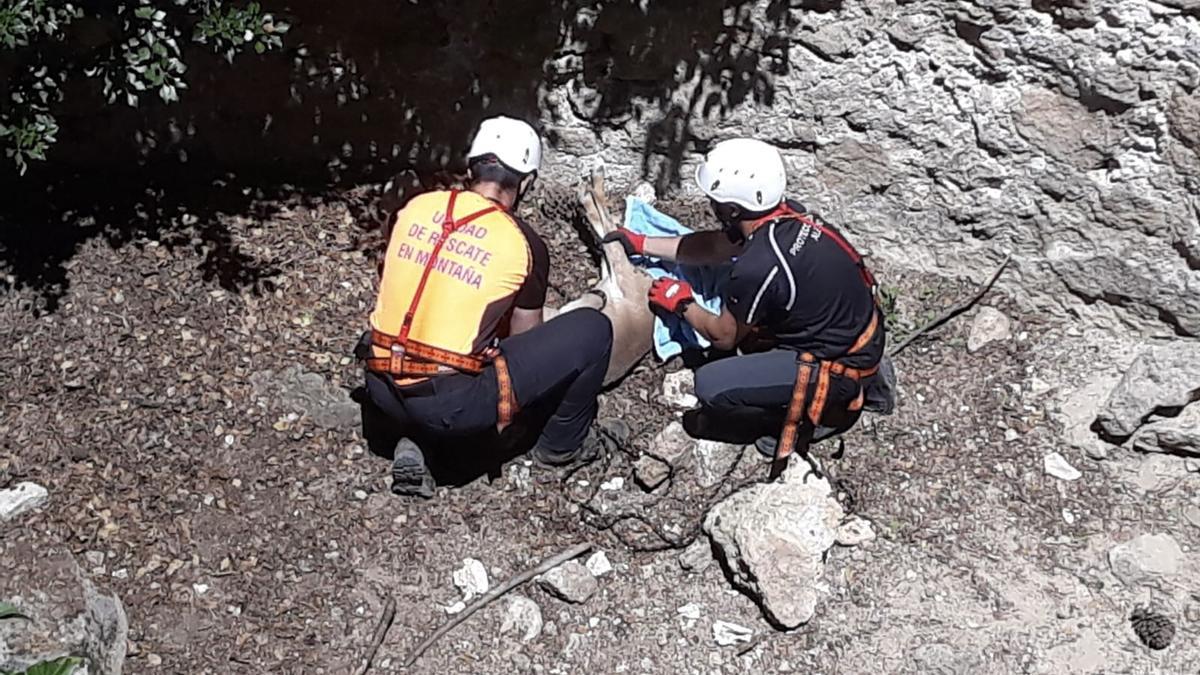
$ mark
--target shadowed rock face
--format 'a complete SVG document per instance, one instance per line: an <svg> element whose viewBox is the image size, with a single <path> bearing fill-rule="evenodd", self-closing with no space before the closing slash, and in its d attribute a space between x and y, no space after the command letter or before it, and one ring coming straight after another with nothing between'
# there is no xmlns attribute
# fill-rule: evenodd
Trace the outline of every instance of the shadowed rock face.
<svg viewBox="0 0 1200 675"><path fill-rule="evenodd" d="M993 0L971 3L930 0L852 3L731 0L723 5L672 0L543 3L465 4L366 2L349 12L334 5L306 0L289 4L296 26L290 45L308 50L245 60L230 72L198 57L191 72L189 96L176 107L96 112L90 104L62 111L63 137L49 173L99 167L174 164L182 151L189 159L182 179L201 183L227 169L276 185L285 180L325 184L329 169L344 181L380 181L407 167L424 174L459 168L470 131L485 114L506 113L539 119L548 143L544 177L572 186L597 161L617 186L648 178L662 193L675 185L688 197L695 160L716 141L734 135L756 135L784 149L793 194L842 227L866 253L909 269L981 279L1006 248L1016 260L1001 283L1030 310L1076 313L1113 332L1200 335L1200 237L1197 224L1200 200L1200 10L1194 0ZM40 251L4 254L9 261L50 259ZM129 141L145 119L150 122L139 146ZM86 210L96 194L69 206Z"/></svg>
<svg viewBox="0 0 1200 675"><path fill-rule="evenodd" d="M977 3L849 3L790 10L786 59L764 55L759 66L783 65L771 78L772 103L747 102L718 117L694 109L685 118L696 151L732 134L756 135L784 148L793 194L844 227L858 245L905 268L982 279L1001 250L1012 250L1017 263L1002 281L1029 310L1078 313L1113 331L1200 335L1197 193L1200 183L1200 98L1200 21L1192 4L1074 0L1063 2L1005 0ZM648 124L634 120L617 129L590 130L587 119L568 120L554 159L576 171L573 158L589 156L595 143L604 143L604 158L635 174L642 168L637 153ZM718 88L695 77L680 87L695 100ZM557 89L547 97L569 111L579 90ZM677 174L687 178L697 154L687 154ZM765 26L765 9L755 19Z"/></svg>

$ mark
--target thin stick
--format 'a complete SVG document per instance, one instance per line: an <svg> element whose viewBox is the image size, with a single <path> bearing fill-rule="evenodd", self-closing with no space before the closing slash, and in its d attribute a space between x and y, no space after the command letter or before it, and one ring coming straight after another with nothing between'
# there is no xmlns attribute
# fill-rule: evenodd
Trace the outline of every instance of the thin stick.
<svg viewBox="0 0 1200 675"><path fill-rule="evenodd" d="M537 566L517 574L479 598L454 618L439 628L414 650L404 664L405 668L411 667L428 648L441 637L483 607L533 578L583 554L591 550L593 546L589 541L576 545L557 555L545 560Z"/></svg>
<svg viewBox="0 0 1200 675"><path fill-rule="evenodd" d="M768 631L759 634L748 643L737 650L737 656L742 656L748 653L757 647L768 638L771 636L772 632Z"/></svg>
<svg viewBox="0 0 1200 675"><path fill-rule="evenodd" d="M393 623L396 610L396 603L393 597L389 597L382 616L378 625L377 625L371 646L365 655L361 666L356 675L364 675L370 670L373 660L385 638L388 631Z"/></svg>
<svg viewBox="0 0 1200 675"><path fill-rule="evenodd" d="M991 289L1011 260L1011 254L1007 254L1004 259L988 281L978 289L974 295L960 302L908 336L904 340L891 350L889 356L894 357L900 353L918 338L971 308Z"/></svg>

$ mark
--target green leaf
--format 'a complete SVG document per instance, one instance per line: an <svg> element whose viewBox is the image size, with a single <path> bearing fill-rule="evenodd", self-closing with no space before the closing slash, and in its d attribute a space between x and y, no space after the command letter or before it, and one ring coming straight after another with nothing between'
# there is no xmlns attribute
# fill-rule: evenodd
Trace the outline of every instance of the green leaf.
<svg viewBox="0 0 1200 675"><path fill-rule="evenodd" d="M25 675L71 675L82 662L82 659L75 657L62 657L51 661L41 662L27 669Z"/></svg>
<svg viewBox="0 0 1200 675"><path fill-rule="evenodd" d="M266 45L261 42L255 42L254 48L257 54L263 54L266 50Z"/></svg>
<svg viewBox="0 0 1200 675"><path fill-rule="evenodd" d="M15 605L5 602L0 602L0 620L13 618L17 618L29 620L29 617L21 612Z"/></svg>

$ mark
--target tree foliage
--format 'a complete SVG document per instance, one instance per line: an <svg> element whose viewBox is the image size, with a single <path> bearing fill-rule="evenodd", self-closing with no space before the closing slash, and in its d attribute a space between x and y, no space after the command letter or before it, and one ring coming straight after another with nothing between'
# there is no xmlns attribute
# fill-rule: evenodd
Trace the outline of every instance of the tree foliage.
<svg viewBox="0 0 1200 675"><path fill-rule="evenodd" d="M6 73L0 114L0 147L23 175L31 160L44 160L58 133L53 108L62 103L67 93L100 96L99 104L138 106L145 100L156 98L169 105L187 88L185 50L189 44L210 48L231 63L240 54L250 50L260 54L280 47L288 26L254 2L234 2L223 0L109 0L66 2L60 0L4 0L0 8L0 72ZM81 78L95 82L100 86L75 88L67 85Z"/></svg>

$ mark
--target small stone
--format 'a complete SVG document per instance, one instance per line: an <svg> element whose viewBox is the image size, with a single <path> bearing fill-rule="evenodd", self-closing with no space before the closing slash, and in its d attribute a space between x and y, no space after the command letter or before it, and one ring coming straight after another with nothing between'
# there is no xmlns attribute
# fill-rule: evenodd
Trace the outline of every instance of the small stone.
<svg viewBox="0 0 1200 675"><path fill-rule="evenodd" d="M521 594L515 594L508 597L505 612L500 631L502 635L514 630L517 633L521 642L527 642L534 639L543 631L543 617L539 606L531 599Z"/></svg>
<svg viewBox="0 0 1200 675"><path fill-rule="evenodd" d="M1004 436L1005 441L1010 443L1015 441L1019 439L1019 434L1016 430L1009 428L1011 429L1006 430Z"/></svg>
<svg viewBox="0 0 1200 675"><path fill-rule="evenodd" d="M697 620L701 617L701 606L695 603L689 603L677 608L677 613L686 619Z"/></svg>
<svg viewBox="0 0 1200 675"><path fill-rule="evenodd" d="M749 642L753 634L752 629L736 624L720 620L714 620L712 628L714 639L719 646L730 646L739 643Z"/></svg>
<svg viewBox="0 0 1200 675"><path fill-rule="evenodd" d="M643 454L636 460L634 468L636 481L646 492L651 492L665 483L671 474L671 467L666 463L652 456Z"/></svg>
<svg viewBox="0 0 1200 675"><path fill-rule="evenodd" d="M201 583L194 583L193 586L194 591L199 595L205 594L209 589L209 585Z"/></svg>
<svg viewBox="0 0 1200 675"><path fill-rule="evenodd" d="M1150 583L1175 575L1184 555L1178 544L1171 536L1164 534L1146 534L1109 549L1108 558L1113 574L1128 586L1135 586L1145 583Z"/></svg>
<svg viewBox="0 0 1200 675"><path fill-rule="evenodd" d="M838 528L836 544L847 547L857 546L864 543L874 540L876 536L869 521L861 518L851 517Z"/></svg>
<svg viewBox="0 0 1200 675"><path fill-rule="evenodd" d="M450 615L458 614L466 609L466 603L461 600L459 600L450 605L443 608L446 613Z"/></svg>
<svg viewBox="0 0 1200 675"><path fill-rule="evenodd" d="M679 470L690 464L697 441L689 435L678 421L673 421L660 431L651 442L647 453L642 455L635 464L635 478L644 489L651 491L658 487L670 477L672 470Z"/></svg>
<svg viewBox="0 0 1200 675"><path fill-rule="evenodd" d="M1200 509L1195 506L1189 506L1184 508L1183 513L1184 518L1194 527L1200 528Z"/></svg>
<svg viewBox="0 0 1200 675"><path fill-rule="evenodd" d="M604 551L597 551L588 558L585 565L589 572L595 577L600 577L612 572L613 568Z"/></svg>
<svg viewBox="0 0 1200 675"><path fill-rule="evenodd" d="M701 572L709 566L713 561L711 545L707 537L699 537L679 554L678 561L681 567L685 570L693 572Z"/></svg>
<svg viewBox="0 0 1200 675"><path fill-rule="evenodd" d="M354 491L353 495L356 500L362 501L367 499L368 495L364 490L359 489Z"/></svg>
<svg viewBox="0 0 1200 675"><path fill-rule="evenodd" d="M1012 335L1010 319L1004 314L994 308L985 306L981 308L972 322L968 338L968 352L974 353L993 342L1010 339Z"/></svg>
<svg viewBox="0 0 1200 675"><path fill-rule="evenodd" d="M558 598L571 603L583 603L598 590L598 584L595 578L584 565L575 560L571 560L553 569L539 577L538 582L539 586L552 595Z"/></svg>
<svg viewBox="0 0 1200 675"><path fill-rule="evenodd" d="M1080 471L1074 467L1058 452L1052 452L1044 456L1044 469L1047 474L1065 481L1073 481L1078 479L1083 475Z"/></svg>
<svg viewBox="0 0 1200 675"><path fill-rule="evenodd" d="M10 489L0 490L0 521L9 521L27 512L41 508L48 501L48 491L42 486L32 482L23 482Z"/></svg>
<svg viewBox="0 0 1200 675"><path fill-rule="evenodd" d="M1068 509L1064 508L1062 511L1062 516L1065 522L1069 525L1073 525L1076 519L1073 513Z"/></svg>
<svg viewBox="0 0 1200 675"><path fill-rule="evenodd" d="M160 655L152 653L147 656L147 661L148 665L155 667L162 665L162 659Z"/></svg>
<svg viewBox="0 0 1200 675"><path fill-rule="evenodd" d="M696 407L699 402L694 393L694 374L691 370L685 369L665 376L663 386L663 400L666 404L679 408L688 409Z"/></svg>
<svg viewBox="0 0 1200 675"><path fill-rule="evenodd" d="M606 491L614 491L621 490L624 485L624 478L619 476L610 479L600 484L600 489Z"/></svg>
<svg viewBox="0 0 1200 675"><path fill-rule="evenodd" d="M471 558L462 560L462 567L454 571L452 575L454 585L460 589L464 596L463 600L468 601L477 596L487 592L490 586L486 569L481 561Z"/></svg>

